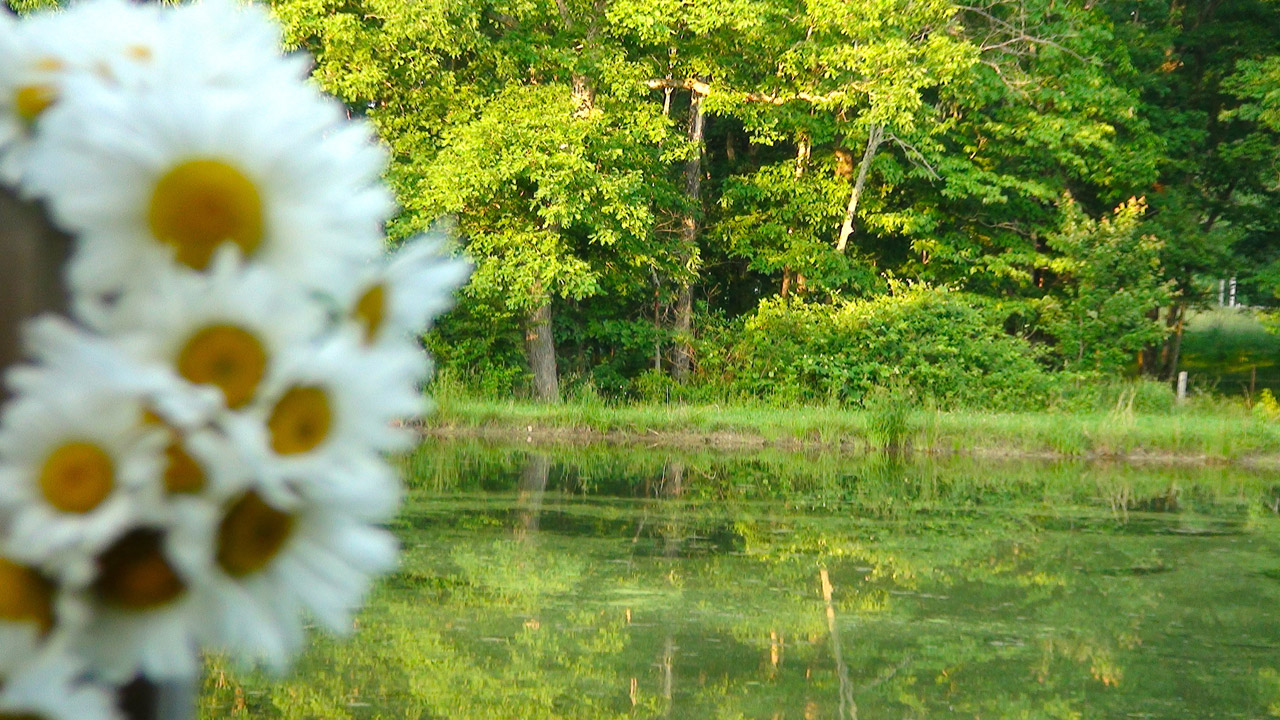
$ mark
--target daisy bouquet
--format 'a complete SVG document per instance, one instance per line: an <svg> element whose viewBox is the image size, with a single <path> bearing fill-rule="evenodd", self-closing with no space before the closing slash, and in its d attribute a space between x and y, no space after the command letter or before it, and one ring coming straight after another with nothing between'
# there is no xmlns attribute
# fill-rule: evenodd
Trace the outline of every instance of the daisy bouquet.
<svg viewBox="0 0 1280 720"><path fill-rule="evenodd" d="M346 631L372 577L393 566L397 544L381 525L397 510L400 488L386 457L412 442L403 422L424 410L419 385L430 369L416 338L468 274L466 264L445 258L439 239L422 238L387 258L381 230L394 205L380 178L386 160L365 124L349 120L342 106L305 83L306 57L281 55L278 30L263 11L221 0L171 7L91 0L60 11L15 18L0 11L0 186L42 206L53 224L71 237L71 253L61 272L68 293L64 312L28 318L22 332L23 361L4 370L8 398L0 408L0 717L100 719L116 713L110 688L140 677L160 682L195 678L205 647L278 668L287 664L304 640L304 620Z"/></svg>

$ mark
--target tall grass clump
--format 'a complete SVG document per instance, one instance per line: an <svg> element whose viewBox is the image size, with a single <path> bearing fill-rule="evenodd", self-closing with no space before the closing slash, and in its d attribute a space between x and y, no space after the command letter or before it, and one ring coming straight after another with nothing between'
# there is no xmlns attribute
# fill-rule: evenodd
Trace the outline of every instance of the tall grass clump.
<svg viewBox="0 0 1280 720"><path fill-rule="evenodd" d="M866 415L868 441L874 447L893 455L900 455L908 451L915 428L912 416L917 403L914 392L902 382L896 382L874 388L864 400Z"/></svg>

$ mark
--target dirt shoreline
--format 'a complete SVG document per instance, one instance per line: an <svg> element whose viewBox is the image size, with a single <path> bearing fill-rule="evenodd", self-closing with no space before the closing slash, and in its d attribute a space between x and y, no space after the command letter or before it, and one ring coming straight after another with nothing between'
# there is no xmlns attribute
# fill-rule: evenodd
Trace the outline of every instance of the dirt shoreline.
<svg viewBox="0 0 1280 720"><path fill-rule="evenodd" d="M506 444L528 445L532 447L577 447L597 445L688 451L743 452L774 450L790 452L824 452L854 456L878 452L859 437L837 442L816 439L772 438L745 431L684 432L651 430L645 431L614 430L548 425L448 425L418 427L421 437L445 440L478 440ZM918 447L908 449L909 454L942 458L963 457L989 458L994 460L1067 461L1132 464L1159 464L1181 466L1230 466L1257 469L1280 469L1280 454L1253 455L1235 458L1198 454L1140 450L1122 453L1103 452L1065 453L1048 448L1034 449L1012 446L994 446L977 443L964 449Z"/></svg>

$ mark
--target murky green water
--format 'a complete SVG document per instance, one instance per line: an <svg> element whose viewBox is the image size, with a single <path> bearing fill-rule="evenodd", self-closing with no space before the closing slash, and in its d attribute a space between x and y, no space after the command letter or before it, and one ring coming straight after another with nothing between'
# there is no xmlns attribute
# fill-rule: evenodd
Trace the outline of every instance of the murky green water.
<svg viewBox="0 0 1280 720"><path fill-rule="evenodd" d="M293 675L279 681L212 663L202 704L205 717L360 718L845 718L1255 718L1280 715L1280 486L1266 473L1221 469L906 461L766 455L740 456L577 450L536 454L522 448L451 446L426 449L404 463L411 490L397 529L406 547L401 570L376 590L351 642L318 638Z"/></svg>

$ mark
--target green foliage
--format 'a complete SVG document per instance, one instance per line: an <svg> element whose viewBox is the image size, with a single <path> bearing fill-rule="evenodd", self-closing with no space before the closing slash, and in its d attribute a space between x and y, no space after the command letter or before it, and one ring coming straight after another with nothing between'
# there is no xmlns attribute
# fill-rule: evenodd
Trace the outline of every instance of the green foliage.
<svg viewBox="0 0 1280 720"><path fill-rule="evenodd" d="M835 173L833 156L823 162L804 167L792 160L765 166L750 175L732 177L727 180L721 203L725 216L715 229L730 254L747 260L750 269L765 275L776 275L790 271L804 277L807 290L820 292L844 289L867 290L879 284L866 258L853 257L836 251L835 244L842 217L843 203L847 201L848 183Z"/></svg>
<svg viewBox="0 0 1280 720"><path fill-rule="evenodd" d="M1064 377L1058 384L1050 401L1051 408L1058 411L1078 413L1119 413L1129 415L1136 412L1146 414L1166 414L1174 410L1175 394L1170 383L1146 379L1122 380L1096 373L1078 373Z"/></svg>
<svg viewBox="0 0 1280 720"><path fill-rule="evenodd" d="M1003 332L1001 310L972 295L924 287L902 287L896 295L827 304L765 300L746 321L733 346L726 349L732 382L746 392L764 396L785 392L804 400L832 399L861 405L873 387L898 383L945 406L1014 407L1045 398L1052 384L1048 375L1038 366L1028 343Z"/></svg>
<svg viewBox="0 0 1280 720"><path fill-rule="evenodd" d="M502 302L515 311L528 311L550 296L581 299L600 292L604 267L592 261L596 249L609 249L608 259L647 269L657 266L659 245L645 242L651 239L653 186L646 178L644 163L655 160L641 143L647 128L625 124L646 115L594 107L583 117L569 86L553 85L512 86L488 102L475 120L453 130L425 181L426 193L417 203L441 213L455 213L477 267L467 293Z"/></svg>
<svg viewBox="0 0 1280 720"><path fill-rule="evenodd" d="M1260 60L1242 60L1237 64L1235 74L1223 80L1224 89L1245 102L1238 107L1222 111L1223 119L1240 119L1255 122L1267 129L1280 132L1280 56L1273 56Z"/></svg>
<svg viewBox="0 0 1280 720"><path fill-rule="evenodd" d="M778 314L773 295L785 285L815 315L847 315L848 297L895 305L896 281L955 288L974 306L1022 309L1006 328L1055 341L1057 367L1115 376L1142 343L1174 344L1144 313L1203 303L1216 278L1238 276L1249 303L1272 302L1280 293L1280 189L1275 168L1280 149L1276 72L1280 69L1280 6L1272 0L1135 0L1121 4L1051 0L868 0L725 0L508 3L378 0L270 0L289 44L315 55L314 80L376 126L393 155L388 178L404 209L387 227L397 241L450 214L478 270L454 313L429 341L444 365L457 365L467 385L506 395L527 382L522 331L528 312L549 303L561 373L610 397L653 390L641 374L672 363L674 299L690 281L700 310L692 332L699 372L680 400L746 395L773 403L851 401L891 378L900 358L961 344L944 321L906 335L920 347L810 353L809 366L748 358L742 328ZM922 395L999 405L987 375L945 381L905 360L901 366L923 379ZM846 252L834 249L861 158L873 129L884 131L884 143L874 148ZM706 113L705 143L688 142L691 92L696 86ZM1093 222L1129 197L1146 197L1152 211L1138 223L1131 204L1104 222ZM686 198L685 162L701 157L700 191ZM1001 327L1009 317L992 317L984 328ZM46 0L10 0L24 9ZM1029 392L1042 396L1042 372ZM1068 192L1080 206L1061 206Z"/></svg>
<svg viewBox="0 0 1280 720"><path fill-rule="evenodd" d="M1142 234L1141 220L1146 208L1143 202L1134 198L1116 208L1114 215L1095 221L1088 218L1069 197L1063 204L1064 219L1061 231L1048 239L1049 247L1062 254L1049 265L1067 284L1061 297L1048 297L1041 305L1045 330L1058 339L1057 351L1066 369L1118 373L1126 368L1140 349L1163 340L1166 329L1150 312L1170 300L1170 288L1160 280L1160 254L1163 244L1154 236Z"/></svg>
<svg viewBox="0 0 1280 720"><path fill-rule="evenodd" d="M1280 335L1275 332L1273 313L1261 313L1248 308L1228 308L1224 307L1190 313L1182 349L1182 367L1190 373L1193 385L1223 393L1247 394L1251 385L1256 389L1269 388L1274 392L1280 391Z"/></svg>

